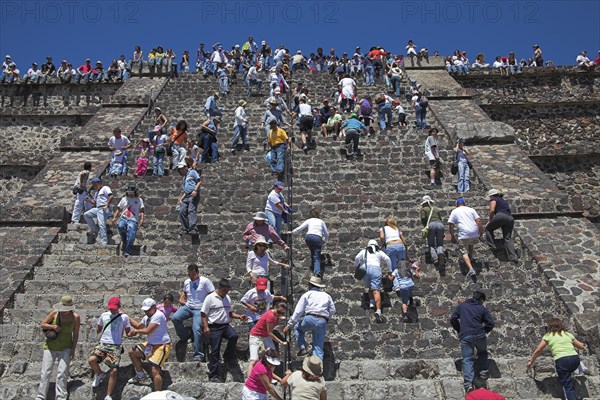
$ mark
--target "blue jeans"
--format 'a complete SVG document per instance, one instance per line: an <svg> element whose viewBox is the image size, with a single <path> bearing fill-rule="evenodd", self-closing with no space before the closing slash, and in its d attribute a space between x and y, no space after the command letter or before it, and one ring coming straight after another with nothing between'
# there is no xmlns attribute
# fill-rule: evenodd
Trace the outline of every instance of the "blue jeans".
<svg viewBox="0 0 600 400"><path fill-rule="evenodd" d="M220 358L220 352L221 344L223 339L227 339L227 346L223 356L225 361L236 361L236 348L238 337L238 335L234 328L227 324L209 324L210 332L210 348L208 368L209 374L208 372L209 378L218 377L218 366Z"/></svg>
<svg viewBox="0 0 600 400"><path fill-rule="evenodd" d="M241 136L243 148L244 150L248 150L249 148L248 143L247 128L240 125L235 125L234 128L234 135L232 140L231 149L236 149L238 143Z"/></svg>
<svg viewBox="0 0 600 400"><path fill-rule="evenodd" d="M477 349L477 359L476 361L478 365L480 373L487 374L488 368L487 338L485 334L481 335L475 336L466 336L460 339L462 358L462 366L464 378L464 387L466 388L471 387L474 377L474 350Z"/></svg>
<svg viewBox="0 0 600 400"><path fill-rule="evenodd" d="M270 225L274 228L278 235L281 236L281 229L283 220L282 215L283 214L278 214L274 213L270 210L265 209L265 215L267 218L269 226Z"/></svg>
<svg viewBox="0 0 600 400"><path fill-rule="evenodd" d="M578 367L580 363L579 355L572 355L559 358L560 359L555 360L555 365L558 377L564 389L564 392L567 400L576 400L575 392L572 378L572 374Z"/></svg>
<svg viewBox="0 0 600 400"><path fill-rule="evenodd" d="M393 87L395 96L400 96L400 80L401 80L400 76L394 75L391 78L391 83Z"/></svg>
<svg viewBox="0 0 600 400"><path fill-rule="evenodd" d="M369 86L372 85L374 85L374 69L373 65L367 65L365 68L365 84Z"/></svg>
<svg viewBox="0 0 600 400"><path fill-rule="evenodd" d="M164 175L164 162L165 154L167 153L155 153L153 157L153 175L157 175L162 176Z"/></svg>
<svg viewBox="0 0 600 400"><path fill-rule="evenodd" d="M271 163L271 171L277 173L284 173L285 152L287 147L285 144L282 144L277 146L272 149L273 159Z"/></svg>
<svg viewBox="0 0 600 400"><path fill-rule="evenodd" d="M443 242L444 238L444 230L445 228L443 223L439 221L431 221L428 226L429 227L429 231L427 240L429 249L433 263L438 261L438 255L444 252Z"/></svg>
<svg viewBox="0 0 600 400"><path fill-rule="evenodd" d="M76 78L76 83L80 83L83 78L83 80L84 83L88 83L90 81L90 77L91 73L87 73L83 74L77 73Z"/></svg>
<svg viewBox="0 0 600 400"><path fill-rule="evenodd" d="M215 136L208 134L204 135L203 148L203 152L201 158L201 163L206 163L210 162L209 157L209 152L213 163L218 161L218 143Z"/></svg>
<svg viewBox="0 0 600 400"><path fill-rule="evenodd" d="M327 323L325 319L316 317L311 315L306 315L301 322L297 323L294 329L298 347L301 349L306 347L305 332L312 332L313 344L313 351L312 355L318 356L322 360L324 356L324 345L326 333Z"/></svg>
<svg viewBox="0 0 600 400"><path fill-rule="evenodd" d="M381 129L391 128L392 124L392 119L393 119L391 106L387 104L380 106L378 113L379 119L379 124ZM387 123L386 125L386 121L387 119Z"/></svg>
<svg viewBox="0 0 600 400"><path fill-rule="evenodd" d="M256 86L257 91L261 92L260 91L262 86L263 81L259 79L249 79L247 82L247 95L250 96L252 95L252 86Z"/></svg>
<svg viewBox="0 0 600 400"><path fill-rule="evenodd" d="M416 116L417 127L421 129L425 129L426 127L426 109L421 108L415 110L415 118Z"/></svg>
<svg viewBox="0 0 600 400"><path fill-rule="evenodd" d="M118 225L118 230L121 237L122 243L124 243L124 255L128 255L131 253L131 249L135 240L138 228L138 223L135 219L131 219L123 217L120 217Z"/></svg>
<svg viewBox="0 0 600 400"><path fill-rule="evenodd" d="M95 235L99 230L99 236L101 244L107 244L108 241L107 236L106 223L106 219L110 216L110 212L107 208L107 211L100 207L95 207L84 213L84 219L88 225L90 234ZM93 218L96 218L98 221L98 225L95 223Z"/></svg>
<svg viewBox="0 0 600 400"><path fill-rule="evenodd" d="M461 159L458 164L458 184L457 186L458 192L464 193L470 191L470 169L466 160Z"/></svg>
<svg viewBox="0 0 600 400"><path fill-rule="evenodd" d="M184 198L180 206L179 215L179 221L181 225L182 230L189 231L197 227L197 209L199 204L200 198L200 193L196 193L198 194L192 199L189 195Z"/></svg>
<svg viewBox="0 0 600 400"><path fill-rule="evenodd" d="M406 259L406 252L405 248L403 244L394 244L392 245L387 245L385 251L386 255L391 259L392 270L397 269L398 263L401 261Z"/></svg>
<svg viewBox="0 0 600 400"><path fill-rule="evenodd" d="M228 90L229 90L228 87L229 80L227 76L219 78L219 82L220 92L222 94L227 94Z"/></svg>
<svg viewBox="0 0 600 400"><path fill-rule="evenodd" d="M311 254L311 268L314 274L322 274L320 260L321 256L321 252L323 245L323 240L320 236L313 234L307 234L305 237L305 242L309 249Z"/></svg>
<svg viewBox="0 0 600 400"><path fill-rule="evenodd" d="M202 357L204 356L202 344L203 344L202 337L202 322L200 309L193 309L183 304L175 313L171 318L175 329L178 336L181 341L186 342L189 338L189 330L185 328L183 322L189 318L193 318L192 329L194 340L194 356L198 356Z"/></svg>

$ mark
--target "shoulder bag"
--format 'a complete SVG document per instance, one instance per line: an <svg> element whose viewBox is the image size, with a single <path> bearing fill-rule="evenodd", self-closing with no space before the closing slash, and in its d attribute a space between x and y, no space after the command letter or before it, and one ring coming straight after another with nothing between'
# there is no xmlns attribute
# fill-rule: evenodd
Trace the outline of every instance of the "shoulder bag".
<svg viewBox="0 0 600 400"><path fill-rule="evenodd" d="M43 333L46 339L46 341L53 341L57 339L58 333L53 329L43 329ZM55 322L55 326L56 325L60 327L61 325L60 316L60 312L57 311L57 315L54 319L53 322Z"/></svg>
<svg viewBox="0 0 600 400"><path fill-rule="evenodd" d="M428 219L426 225L421 231L421 236L423 240L427 239L429 230L429 226L428 226L433 212L433 208L430 204L430 211Z"/></svg>
<svg viewBox="0 0 600 400"><path fill-rule="evenodd" d="M367 253L367 249L365 249L363 258L359 265L355 267L354 276L355 280L362 280L366 274L366 267L367 259L366 261Z"/></svg>

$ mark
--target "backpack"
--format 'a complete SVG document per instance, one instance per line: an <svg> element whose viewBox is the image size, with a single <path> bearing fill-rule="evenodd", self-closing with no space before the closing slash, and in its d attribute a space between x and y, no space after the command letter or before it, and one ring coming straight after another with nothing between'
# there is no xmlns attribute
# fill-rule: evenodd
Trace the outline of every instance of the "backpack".
<svg viewBox="0 0 600 400"><path fill-rule="evenodd" d="M420 106L420 107L424 109L428 107L428 99L423 94L420 99L418 103Z"/></svg>
<svg viewBox="0 0 600 400"><path fill-rule="evenodd" d="M378 97L375 101L376 104L378 105L382 105L386 100L385 96L382 96Z"/></svg>

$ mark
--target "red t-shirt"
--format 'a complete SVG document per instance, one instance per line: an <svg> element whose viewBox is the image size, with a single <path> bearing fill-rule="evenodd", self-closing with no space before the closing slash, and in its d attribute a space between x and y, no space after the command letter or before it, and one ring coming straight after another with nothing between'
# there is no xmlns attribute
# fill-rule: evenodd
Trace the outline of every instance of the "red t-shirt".
<svg viewBox="0 0 600 400"><path fill-rule="evenodd" d="M467 394L465 400L507 400L503 396L495 392L488 390L484 388L480 388L473 391Z"/></svg>
<svg viewBox="0 0 600 400"><path fill-rule="evenodd" d="M278 317L271 309L261 316L255 325L250 331L250 335L257 337L268 337L267 324L277 325L278 321Z"/></svg>

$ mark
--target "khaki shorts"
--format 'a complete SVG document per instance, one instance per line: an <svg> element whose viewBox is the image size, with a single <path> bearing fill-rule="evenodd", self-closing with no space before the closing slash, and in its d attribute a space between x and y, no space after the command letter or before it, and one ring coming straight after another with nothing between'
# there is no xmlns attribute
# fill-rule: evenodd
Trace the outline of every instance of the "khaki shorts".
<svg viewBox="0 0 600 400"><path fill-rule="evenodd" d="M136 346L137 349L141 351L144 356L144 359L149 362L149 363L158 367L163 368L165 363L169 356L171 351L171 343L165 344L149 345L147 341Z"/></svg>
<svg viewBox="0 0 600 400"><path fill-rule="evenodd" d="M475 238L471 238L459 239L458 242L459 246L459 250L462 256L463 255L468 254L468 247L476 245L479 241L478 237L473 237Z"/></svg>
<svg viewBox="0 0 600 400"><path fill-rule="evenodd" d="M99 363L104 362L108 367L113 368L117 368L120 363L122 351L122 345L100 343L91 351L90 356L93 356L97 358Z"/></svg>

